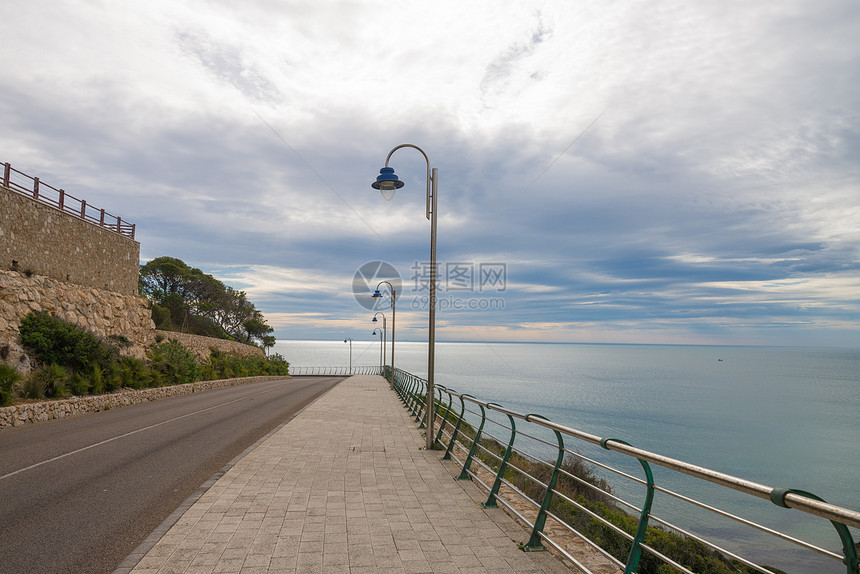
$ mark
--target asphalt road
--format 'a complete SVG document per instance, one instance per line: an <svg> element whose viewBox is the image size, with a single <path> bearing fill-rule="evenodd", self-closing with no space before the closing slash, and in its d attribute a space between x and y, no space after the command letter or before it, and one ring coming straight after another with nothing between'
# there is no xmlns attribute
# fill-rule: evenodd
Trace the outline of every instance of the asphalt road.
<svg viewBox="0 0 860 574"><path fill-rule="evenodd" d="M204 482L244 450L343 379L339 377L297 377L230 387L72 418L0 431L0 573L110 573L169 515Z"/></svg>

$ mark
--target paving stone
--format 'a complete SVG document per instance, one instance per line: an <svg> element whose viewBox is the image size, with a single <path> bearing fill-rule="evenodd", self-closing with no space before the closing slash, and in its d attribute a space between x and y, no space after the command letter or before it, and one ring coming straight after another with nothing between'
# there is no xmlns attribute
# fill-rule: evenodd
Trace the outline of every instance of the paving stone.
<svg viewBox="0 0 860 574"><path fill-rule="evenodd" d="M479 505L486 497L472 482L451 480L460 472L454 463L440 460L440 453L423 449L424 439L413 418L381 376L354 376L339 384L267 438L224 473L142 557L132 570L133 574L182 572L211 574L298 573L370 574L377 573L443 574L474 573L568 573L572 570L547 553L522 553L513 539L524 539L527 533L500 509L482 509Z"/></svg>

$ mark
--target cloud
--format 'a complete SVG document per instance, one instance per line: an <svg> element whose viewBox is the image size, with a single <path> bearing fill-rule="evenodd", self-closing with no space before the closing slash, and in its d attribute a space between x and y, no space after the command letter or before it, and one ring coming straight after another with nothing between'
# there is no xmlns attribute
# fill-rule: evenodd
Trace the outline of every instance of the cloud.
<svg viewBox="0 0 860 574"><path fill-rule="evenodd" d="M409 142L422 145L439 171L439 261L506 262L509 275L502 312L452 308L440 314L439 336L588 341L784 342L858 341L857 310L850 297L860 260L857 88L860 84L860 10L850 0L765 6L736 0L713 6L670 1L589 6L566 2L390 4L379 2L250 2L128 3L121 7L12 0L0 46L8 57L0 81L0 160L138 224L142 258L174 255L248 291L284 337L326 336L367 318L349 291L353 274L366 260L390 261L408 282L412 266L429 258L429 223L424 217L424 159L414 150L398 150L391 162L406 185L390 203L368 187L392 146ZM404 336L426 336L426 315L403 308Z"/></svg>

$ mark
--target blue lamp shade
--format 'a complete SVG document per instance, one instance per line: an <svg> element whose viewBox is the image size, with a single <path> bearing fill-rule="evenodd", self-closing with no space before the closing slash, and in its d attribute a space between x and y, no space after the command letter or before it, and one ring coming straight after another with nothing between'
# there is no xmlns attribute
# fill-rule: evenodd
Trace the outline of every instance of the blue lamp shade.
<svg viewBox="0 0 860 574"><path fill-rule="evenodd" d="M400 181L393 168L389 167L384 167L380 169L380 174L372 184L372 187L380 191L384 199L389 200L393 198L396 191L404 186L404 182Z"/></svg>
<svg viewBox="0 0 860 574"><path fill-rule="evenodd" d="M378 322L377 318L374 316L372 320L372 322Z"/></svg>
<svg viewBox="0 0 860 574"><path fill-rule="evenodd" d="M382 295L381 293L378 289L373 292L372 297L377 298L382 297ZM374 319L375 321L375 318Z"/></svg>

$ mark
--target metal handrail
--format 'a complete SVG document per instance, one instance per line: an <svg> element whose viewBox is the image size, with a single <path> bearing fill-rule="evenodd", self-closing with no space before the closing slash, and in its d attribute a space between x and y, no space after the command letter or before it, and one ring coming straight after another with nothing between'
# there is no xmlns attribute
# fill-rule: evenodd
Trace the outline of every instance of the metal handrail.
<svg viewBox="0 0 860 574"><path fill-rule="evenodd" d="M426 432L435 432L438 424L437 442L444 436L449 441L443 459L455 459L462 467L459 479L472 478L491 494L484 507L492 508L497 500L532 528L530 539L522 547L527 550L541 549L545 542L588 572L558 541L553 541L544 530L546 517L550 517L578 535L583 536L549 510L553 498L559 497L613 528L632 544L626 563L622 563L597 546L594 541L586 541L629 572L637 571L641 553L646 552L683 573L689 569L645 543L646 532L654 527L648 521L660 524L674 532L697 541L758 571L766 574L769 570L652 514L653 492L658 491L696 506L843 563L849 574L857 574L860 570L855 543L848 527L860 528L860 512L828 503L813 494L799 490L772 487L638 448L616 438L604 438L553 422L540 415L518 413L495 403L485 402L465 393L458 393L442 385L436 385L434 426ZM838 554L675 492L656 484L650 469L651 464L656 465L748 495L767 500L777 505L829 520L839 535L843 553ZM639 509L638 525L635 534L628 534L555 489L555 482L560 472L577 479L559 467L569 454L645 486L647 490L644 505L635 505L599 489L605 495L631 509ZM514 419L553 431L557 439L557 457L553 469L548 485L508 463L517 436L525 436L551 447L548 441L517 431ZM527 499L531 505L539 506L538 517L533 523L500 496L499 485L503 482L512 488L514 494L525 498L524 493L505 478L506 470L519 472L545 489L542 501ZM638 460L645 475L642 479L579 454L565 447L563 437L570 437ZM396 368L393 375L394 389L413 413L425 403L427 381ZM487 437L484 428L486 421L509 429L511 436L506 448L503 440L495 439L498 447L506 452L501 457L478 444ZM492 486L485 484L470 467L473 462L496 475ZM472 428L472 436L462 440L465 414L473 416L478 429ZM508 418L510 426L488 418L487 411L499 412ZM479 460L476 453L479 449L487 451L492 464ZM452 453L455 446L467 456L462 461ZM456 396L462 406L453 413L451 406ZM477 405L481 412L466 408L466 402ZM446 423L455 430L445 432ZM591 489L598 487L579 480ZM442 396L448 394L447 406Z"/></svg>
<svg viewBox="0 0 860 574"><path fill-rule="evenodd" d="M290 365L289 370L290 375L297 376L339 376L362 375L381 375L382 371L378 365L358 366L353 366L351 372L349 367L331 366L296 366Z"/></svg>
<svg viewBox="0 0 860 574"><path fill-rule="evenodd" d="M62 189L58 189L41 181L38 177L32 177L11 167L10 163L3 163L2 185L10 190L55 208L61 211L132 239L135 237L136 225L111 214L69 194Z"/></svg>

